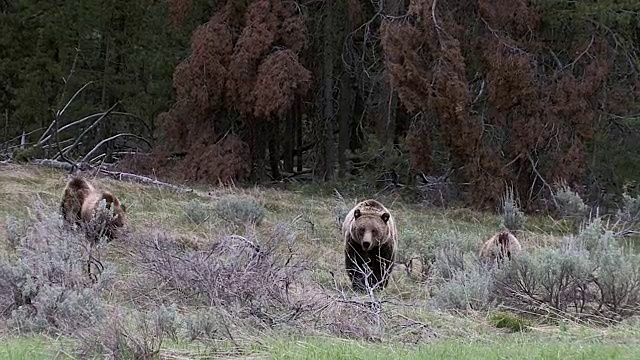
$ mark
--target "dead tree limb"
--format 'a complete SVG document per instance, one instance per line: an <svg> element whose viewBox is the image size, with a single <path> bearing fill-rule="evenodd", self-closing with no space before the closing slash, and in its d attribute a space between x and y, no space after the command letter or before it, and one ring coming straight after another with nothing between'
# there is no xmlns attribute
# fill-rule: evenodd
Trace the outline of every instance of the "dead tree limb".
<svg viewBox="0 0 640 360"><path fill-rule="evenodd" d="M91 156L96 151L104 144L109 141L114 140L117 138L125 136L129 136L134 137L141 140L145 142L151 147L151 143L149 141L142 137L131 133L120 133L105 139L104 139L97 144L91 151L84 156L80 162L86 162Z"/></svg>
<svg viewBox="0 0 640 360"><path fill-rule="evenodd" d="M119 103L120 105L120 101L118 101L106 111L91 125L86 129L77 137L75 141L70 147L66 148L62 155L67 155L72 149L76 147L84 136L85 135L90 131L95 128L98 124L112 112Z"/></svg>
<svg viewBox="0 0 640 360"><path fill-rule="evenodd" d="M104 169L100 169L100 173L107 175L117 180L124 181L124 180L138 183L146 185L152 185L165 187L173 189L180 192L194 192L194 190L190 188L182 186L172 184L153 179L145 176L122 172L110 171Z"/></svg>
<svg viewBox="0 0 640 360"><path fill-rule="evenodd" d="M42 166L46 166L65 170L70 171L74 168L74 164L70 164L68 163L50 159L36 159L31 161L31 164Z"/></svg>
<svg viewBox="0 0 640 360"><path fill-rule="evenodd" d="M56 125L56 120L63 115L66 110L71 103L79 94L81 92L88 86L93 83L93 81L89 81L77 91L76 92L62 109L57 112L54 119L50 125L47 129L43 134L36 144L36 146L40 145L41 143L45 141L44 139L55 125Z"/></svg>
<svg viewBox="0 0 640 360"><path fill-rule="evenodd" d="M58 131L61 132L71 127L79 124L90 119L101 116L105 113L102 112L101 113L97 113L89 115L83 118L70 123L60 127ZM42 141L42 142L46 142L52 135L47 135Z"/></svg>
<svg viewBox="0 0 640 360"><path fill-rule="evenodd" d="M57 156L61 157L64 161L70 164L72 164L70 160L63 154L60 143L59 138L59 123L61 116L62 112L59 112L55 117L55 134L56 148L58 152Z"/></svg>
<svg viewBox="0 0 640 360"><path fill-rule="evenodd" d="M74 167L81 170L88 170L97 169L97 172L108 176L116 180L133 182L148 185L160 186L172 189L181 192L194 192L194 190L188 187L168 183L153 179L145 176L122 172L112 171L107 170L102 167L92 166L90 164L84 163L71 164L60 161L48 159L31 160L31 164L56 168L71 171Z"/></svg>
<svg viewBox="0 0 640 360"><path fill-rule="evenodd" d="M531 153L527 153L528 158L531 164L533 173L540 179L544 186L546 186L550 192L551 196L551 199L556 207L557 208L558 208L558 204L554 196L554 189L553 189L539 172L537 169L537 161L534 161L533 156L532 158Z"/></svg>

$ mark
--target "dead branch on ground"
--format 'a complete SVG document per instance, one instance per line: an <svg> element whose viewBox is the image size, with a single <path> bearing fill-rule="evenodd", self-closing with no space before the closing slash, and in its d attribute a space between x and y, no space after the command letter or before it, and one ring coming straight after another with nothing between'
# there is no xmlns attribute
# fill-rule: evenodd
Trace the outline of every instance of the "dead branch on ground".
<svg viewBox="0 0 640 360"><path fill-rule="evenodd" d="M42 166L46 166L66 170L70 172L75 170L84 171L94 170L98 173L108 176L116 180L133 182L148 185L160 186L172 189L181 192L193 192L194 190L188 187L176 185L164 182L144 176L135 174L115 171L109 171L101 166L96 167L84 162L76 163L68 163L50 159L38 159L31 161L31 164Z"/></svg>

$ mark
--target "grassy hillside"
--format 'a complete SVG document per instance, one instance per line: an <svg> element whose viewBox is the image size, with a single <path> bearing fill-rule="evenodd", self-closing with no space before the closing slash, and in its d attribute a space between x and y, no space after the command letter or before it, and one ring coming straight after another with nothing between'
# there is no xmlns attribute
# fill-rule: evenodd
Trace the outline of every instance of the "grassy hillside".
<svg viewBox="0 0 640 360"><path fill-rule="evenodd" d="M0 167L0 239L2 255L0 305L6 308L0 321L0 358L14 359L97 357L109 356L176 359L193 358L281 358L285 359L396 358L524 359L543 358L635 359L640 357L640 326L624 311L615 323L599 321L608 314L580 316L569 306L560 310L542 306L526 307L502 292L499 299L474 259L482 243L500 229L501 217L462 209L435 210L397 200L394 196L378 197L394 212L400 233L399 258L388 289L368 295L351 291L344 268L343 245L338 235L337 216L361 199L347 197L342 204L329 192L301 186L290 190L225 188L199 189L195 192L179 194L166 189L99 178L98 183L112 190L127 206L129 225L124 237L101 248L101 260L105 268L98 284L87 283L82 268L82 239L61 229L56 209L67 175L57 170L14 165ZM570 226L545 218L529 218L518 235L527 253L559 248ZM29 292L28 278L40 285L28 305L25 294L18 302L13 289ZM408 269L402 263L414 255L423 261ZM255 219L253 227L243 220Z"/></svg>

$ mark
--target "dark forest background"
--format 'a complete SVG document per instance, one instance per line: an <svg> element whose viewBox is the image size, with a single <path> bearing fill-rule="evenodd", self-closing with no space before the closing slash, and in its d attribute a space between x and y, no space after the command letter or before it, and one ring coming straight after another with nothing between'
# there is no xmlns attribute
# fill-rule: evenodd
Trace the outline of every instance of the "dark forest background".
<svg viewBox="0 0 640 360"><path fill-rule="evenodd" d="M409 1L359 0L171 0L167 1L89 0L0 0L0 153L16 161L45 158L77 163L117 164L118 170L173 180L206 183L341 182L378 191L399 189L409 195L413 192L436 205L460 202L470 206L494 208L507 188L513 187L524 210L545 211L557 185L568 185L591 203L607 208L618 202L624 192L633 193L640 168L640 51L640 2L633 0L574 1L562 0L413 0Z"/></svg>

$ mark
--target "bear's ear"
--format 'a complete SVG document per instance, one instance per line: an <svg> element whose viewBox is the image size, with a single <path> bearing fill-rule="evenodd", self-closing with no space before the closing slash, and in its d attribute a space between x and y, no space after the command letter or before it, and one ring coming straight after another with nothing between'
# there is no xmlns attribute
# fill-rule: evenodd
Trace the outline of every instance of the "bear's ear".
<svg viewBox="0 0 640 360"><path fill-rule="evenodd" d="M386 223L389 219L390 218L390 214L386 212L381 215L382 220Z"/></svg>
<svg viewBox="0 0 640 360"><path fill-rule="evenodd" d="M356 219L361 216L361 214L360 209L356 209L354 212L354 218Z"/></svg>

